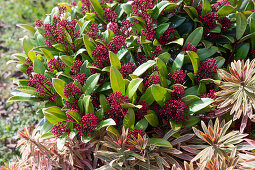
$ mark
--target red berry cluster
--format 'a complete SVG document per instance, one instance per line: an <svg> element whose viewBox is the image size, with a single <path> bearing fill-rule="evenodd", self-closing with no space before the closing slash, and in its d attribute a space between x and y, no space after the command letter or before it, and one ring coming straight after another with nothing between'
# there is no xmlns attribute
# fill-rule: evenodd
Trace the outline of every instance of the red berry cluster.
<svg viewBox="0 0 255 170"><path fill-rule="evenodd" d="M79 73L75 75L73 75L74 82L75 81L79 83L83 86L85 83L88 77L84 74L83 73Z"/></svg>
<svg viewBox="0 0 255 170"><path fill-rule="evenodd" d="M81 0L82 5L81 9L83 9L82 13L85 14L87 10L90 10L91 9L91 5L90 0Z"/></svg>
<svg viewBox="0 0 255 170"><path fill-rule="evenodd" d="M135 114L138 119L143 119L146 114L147 116L147 111L149 110L149 106L151 105L147 104L149 103L143 100L140 101L136 104L138 105L142 105L142 108L138 109L137 108Z"/></svg>
<svg viewBox="0 0 255 170"><path fill-rule="evenodd" d="M108 22L112 22L116 21L116 20L118 16L114 11L109 8L105 8L107 9L104 9L104 19Z"/></svg>
<svg viewBox="0 0 255 170"><path fill-rule="evenodd" d="M29 57L27 57L24 62L27 66L28 64L28 68L26 70L26 74L31 77L32 76L33 68L33 64Z"/></svg>
<svg viewBox="0 0 255 170"><path fill-rule="evenodd" d="M234 22L230 21L231 20L226 17L225 17L221 19L220 18L219 22L222 26L221 30L223 31L221 32L226 32L227 30L231 28L231 26L233 23Z"/></svg>
<svg viewBox="0 0 255 170"><path fill-rule="evenodd" d="M231 5L231 3L227 0L223 0L221 1L220 1L216 3L211 6L213 12L217 12L220 8L227 5Z"/></svg>
<svg viewBox="0 0 255 170"><path fill-rule="evenodd" d="M59 138L60 137L65 133L68 132L69 134L70 130L67 126L67 124L64 120L63 122L58 122L57 124L53 125L52 130L51 128L51 132Z"/></svg>
<svg viewBox="0 0 255 170"><path fill-rule="evenodd" d="M118 51L126 47L126 41L125 37L122 36L122 35L118 35L114 37L113 36L112 42L111 42L106 46L110 49L109 50L116 54Z"/></svg>
<svg viewBox="0 0 255 170"><path fill-rule="evenodd" d="M176 70L174 73L174 74L169 73L168 76L169 80L172 80L173 82L173 84L183 84L186 80L186 74L183 70L179 69L180 70Z"/></svg>
<svg viewBox="0 0 255 170"><path fill-rule="evenodd" d="M104 45L100 44L96 46L92 54L95 59L96 59L93 64L95 66L99 68L103 68L110 65L109 54L108 50L107 49Z"/></svg>
<svg viewBox="0 0 255 170"><path fill-rule="evenodd" d="M77 109L79 108L77 103L78 103L79 98L80 98L83 93L81 89L78 87L72 82L68 84L67 84L64 89L65 96L66 96L69 101L66 102L66 105L68 108Z"/></svg>
<svg viewBox="0 0 255 170"><path fill-rule="evenodd" d="M70 70L71 74L75 75L79 73L81 68L83 64L83 62L79 60L76 60L72 63L71 68L71 72Z"/></svg>
<svg viewBox="0 0 255 170"><path fill-rule="evenodd" d="M60 6L59 9L59 15L61 15L67 10L66 6Z"/></svg>
<svg viewBox="0 0 255 170"><path fill-rule="evenodd" d="M125 19L121 22L120 31L124 37L125 35L126 39L128 37L131 35L131 29L130 31L131 27L137 22L132 23L131 21Z"/></svg>
<svg viewBox="0 0 255 170"><path fill-rule="evenodd" d="M48 70L54 74L56 74L58 72L64 71L65 66L66 67L65 63L57 59L51 59L48 63Z"/></svg>
<svg viewBox="0 0 255 170"><path fill-rule="evenodd" d="M43 25L43 21L38 19L38 20L35 21L35 27L42 27Z"/></svg>
<svg viewBox="0 0 255 170"><path fill-rule="evenodd" d="M40 98L38 99L45 101L43 100L48 100L52 102L54 102L56 100L57 94L54 92L53 87L51 80L40 73L39 74L35 74L27 83L28 86L36 88L37 93L35 94Z"/></svg>
<svg viewBox="0 0 255 170"><path fill-rule="evenodd" d="M174 100L181 100L184 96L185 90L183 86L177 85L178 86L174 86L170 89L174 91L171 93L171 98Z"/></svg>
<svg viewBox="0 0 255 170"><path fill-rule="evenodd" d="M216 98L216 94L215 96L216 90L214 89L212 90L209 91L211 92L201 95L201 98L210 98L215 100Z"/></svg>
<svg viewBox="0 0 255 170"><path fill-rule="evenodd" d="M188 120L188 116L187 115L188 109L186 105L183 101L177 100L171 100L167 102L166 102L165 106L158 112L160 112L160 116L164 119L168 121L172 120L173 121L176 123L185 122Z"/></svg>
<svg viewBox="0 0 255 170"><path fill-rule="evenodd" d="M197 49L195 45L193 45L193 43L188 42L188 44L183 47L183 51L192 51L197 52Z"/></svg>
<svg viewBox="0 0 255 170"><path fill-rule="evenodd" d="M160 84L161 83L159 75L151 75L148 81L148 82L150 85L155 84Z"/></svg>
<svg viewBox="0 0 255 170"><path fill-rule="evenodd" d="M137 54L136 61L136 65L140 65L146 62L147 60L147 58L144 53L141 52Z"/></svg>
<svg viewBox="0 0 255 170"><path fill-rule="evenodd" d="M177 39L176 38L177 33L175 29L173 28L175 27L169 27L163 34L159 39L160 44L163 44L161 45L166 46L166 44Z"/></svg>
<svg viewBox="0 0 255 170"><path fill-rule="evenodd" d="M116 93L111 93L106 99L110 106L110 110L106 113L108 117L112 118L117 122L124 117L127 111L127 109L126 108L122 108L121 104L128 103L130 102L129 98L126 96L125 96L120 92L114 92Z"/></svg>
<svg viewBox="0 0 255 170"><path fill-rule="evenodd" d="M53 47L51 46L58 43L64 45L66 49L66 54L70 54L70 51L68 50L75 51L75 47L74 43L77 38L79 37L80 31L77 31L76 28L77 21L74 19L73 18L70 22L66 19L60 20L60 18L58 17L54 17L53 19L53 23L51 24L44 24L43 28L44 30L44 36L46 37L45 44L46 46ZM67 34L69 34L68 36L71 37L72 41L73 42L69 42L68 38L67 38Z"/></svg>
<svg viewBox="0 0 255 170"><path fill-rule="evenodd" d="M122 74L123 78L127 79L129 76L129 75L133 73L137 67L136 66L134 63L126 63L122 65L120 71Z"/></svg>
<svg viewBox="0 0 255 170"><path fill-rule="evenodd" d="M217 60L213 58L209 58L211 59L207 59L204 61L202 63L198 69L197 74L196 73L195 77L197 80L198 81L203 80L201 79L213 78L215 74L216 73L218 68L217 64Z"/></svg>
<svg viewBox="0 0 255 170"><path fill-rule="evenodd" d="M90 30L87 34L88 36L94 39L100 39L99 33L99 29L98 24L94 23L92 23L90 27Z"/></svg>
<svg viewBox="0 0 255 170"><path fill-rule="evenodd" d="M92 136L94 134L95 130L98 125L99 122L98 117L93 114L89 113L86 114L86 115L81 118L80 122L76 125L76 129L78 130L78 134L81 136L89 136L87 135Z"/></svg>
<svg viewBox="0 0 255 170"><path fill-rule="evenodd" d="M128 138L131 138L132 140L132 136L137 139L139 134L142 138L145 134L146 136L146 133L141 129L133 129L133 130L128 132Z"/></svg>

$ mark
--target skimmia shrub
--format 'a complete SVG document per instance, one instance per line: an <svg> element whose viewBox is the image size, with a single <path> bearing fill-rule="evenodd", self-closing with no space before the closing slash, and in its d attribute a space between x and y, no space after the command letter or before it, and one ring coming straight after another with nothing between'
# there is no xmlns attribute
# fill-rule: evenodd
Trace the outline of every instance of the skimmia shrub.
<svg viewBox="0 0 255 170"><path fill-rule="evenodd" d="M190 165L199 166L203 164L213 168L215 164L223 164L223 156L227 157L233 149L234 144L240 143L245 135L235 131L231 133L237 141L227 143L225 132L231 123L219 125L217 118L214 128L210 120L208 130L202 122L204 133L196 129L195 134L210 145L196 146L200 143L190 146L190 139L194 137L193 142L200 141L192 134L192 126L196 126L201 119L207 122L209 118L216 118L224 114L235 120L243 114L242 130L248 117L253 121L254 99L254 61L248 59L254 57L255 43L255 18L254 5L252 1L237 1L181 0L167 1L137 0L132 1L92 0L83 0L78 2L66 3L61 3L43 20L37 20L34 26L22 24L18 25L31 33L22 39L24 53L13 54L14 61L18 62L17 67L25 74L24 79L14 81L18 85L9 101L42 102L42 108L37 112L44 117L38 125L37 131L43 139L53 138L56 145L56 152L61 152L65 146L71 150L65 154L74 154L72 146L66 145L73 142L80 146L85 143L90 152L83 152L89 157L65 161L58 159L51 165L57 168L79 164L91 169L100 167L109 168L126 169L142 167L155 169L172 168L183 168L189 165L186 161L194 160ZM236 160L234 150L231 158L224 161L232 165L229 161ZM200 155L206 151L210 151L208 155ZM197 160L203 160L211 157L207 162Z"/></svg>

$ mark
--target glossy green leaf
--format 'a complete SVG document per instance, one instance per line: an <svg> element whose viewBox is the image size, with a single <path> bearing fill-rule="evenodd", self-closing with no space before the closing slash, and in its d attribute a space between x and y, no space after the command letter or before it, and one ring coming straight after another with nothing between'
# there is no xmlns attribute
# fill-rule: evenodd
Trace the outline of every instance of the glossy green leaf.
<svg viewBox="0 0 255 170"><path fill-rule="evenodd" d="M57 139L57 148L58 150L62 150L65 144L68 133L67 132L63 134L62 137Z"/></svg>
<svg viewBox="0 0 255 170"><path fill-rule="evenodd" d="M192 51L187 51L187 53L192 63L193 68L194 72L194 74L196 74L198 70L198 68L200 64L199 58L197 54L198 53L196 53Z"/></svg>
<svg viewBox="0 0 255 170"><path fill-rule="evenodd" d="M30 32L32 35L35 34L36 31L35 28L29 25L25 24L17 24L17 26L25 30Z"/></svg>
<svg viewBox="0 0 255 170"><path fill-rule="evenodd" d="M40 74L44 75L45 69L44 65L43 64L40 60L36 59L34 59L33 64L33 72L36 73L42 73Z"/></svg>
<svg viewBox="0 0 255 170"><path fill-rule="evenodd" d="M151 126L156 127L160 124L159 123L158 117L155 113L151 113L149 114L148 114L144 116L147 121L148 121Z"/></svg>
<svg viewBox="0 0 255 170"><path fill-rule="evenodd" d="M110 62L112 66L117 67L115 68L119 69L121 68L121 64L119 59L117 55L110 51L109 54L110 58Z"/></svg>
<svg viewBox="0 0 255 170"><path fill-rule="evenodd" d="M117 68L113 66L111 66L110 73L110 79L111 85L113 92L117 92L118 91L122 93L124 96L125 94L125 82L121 74Z"/></svg>
<svg viewBox="0 0 255 170"><path fill-rule="evenodd" d="M82 119L81 118L80 114L75 111L69 110L71 111L66 111L66 113L70 115L76 122L78 122Z"/></svg>
<svg viewBox="0 0 255 170"><path fill-rule="evenodd" d="M153 60L149 60L145 63L144 63L137 68L133 73L135 75L140 76L141 75L147 70L151 67L157 63Z"/></svg>
<svg viewBox="0 0 255 170"><path fill-rule="evenodd" d="M242 13L238 12L236 15L236 36L237 40L241 39L246 29L247 25L247 21L245 15Z"/></svg>
<svg viewBox="0 0 255 170"><path fill-rule="evenodd" d="M95 137L91 136L83 136L82 135L81 140L83 143L87 143L93 139Z"/></svg>
<svg viewBox="0 0 255 170"><path fill-rule="evenodd" d="M152 144L156 146L163 147L172 147L171 143L165 139L157 138L149 138L148 145Z"/></svg>
<svg viewBox="0 0 255 170"><path fill-rule="evenodd" d="M172 66L171 70L171 74L174 74L175 71L181 69L183 65L185 52L184 51L180 53L179 53L175 59Z"/></svg>
<svg viewBox="0 0 255 170"><path fill-rule="evenodd" d="M135 129L142 129L143 131L147 131L146 130L148 126L148 121L144 118L140 120L136 123L134 130Z"/></svg>
<svg viewBox="0 0 255 170"><path fill-rule="evenodd" d="M219 56L215 58L217 61L218 68L221 68L224 64L225 62L225 58L224 58L220 56Z"/></svg>
<svg viewBox="0 0 255 170"><path fill-rule="evenodd" d="M91 59L94 61L93 57L92 56L92 52L94 51L95 47L95 45L90 41L90 37L88 35L84 34L83 36L83 40L87 51ZM98 0L93 0L96 1Z"/></svg>
<svg viewBox="0 0 255 170"><path fill-rule="evenodd" d="M188 106L190 113L195 113L205 108L214 102L214 100L209 98L201 98L201 99L194 102L188 105Z"/></svg>
<svg viewBox="0 0 255 170"><path fill-rule="evenodd" d="M100 76L100 75L101 74L98 73L94 74L89 77L88 78L85 83L82 89L83 89L85 95L90 95L94 90L99 80Z"/></svg>
<svg viewBox="0 0 255 170"><path fill-rule="evenodd" d="M101 128L109 126L113 126L116 125L115 121L111 118L104 120L99 123L96 129L96 130L100 130Z"/></svg>
<svg viewBox="0 0 255 170"><path fill-rule="evenodd" d="M149 106L150 105L155 101L153 96L152 93L152 87L150 87L152 86L148 87L143 95L141 96L140 101L144 100L144 101L148 102Z"/></svg>
<svg viewBox="0 0 255 170"><path fill-rule="evenodd" d="M165 101L167 98L167 94L169 94L167 90L163 87L154 85L150 86L152 87L151 92L152 90L152 94L156 102L162 107L164 106L165 102Z"/></svg>
<svg viewBox="0 0 255 170"><path fill-rule="evenodd" d="M192 6L184 6L184 9L189 16L193 21L196 20L198 20L198 13L196 9Z"/></svg>
<svg viewBox="0 0 255 170"><path fill-rule="evenodd" d="M82 98L83 102L83 106L85 111L85 113L89 113L89 108L90 100L91 96L89 95L84 95L83 100Z"/></svg>
<svg viewBox="0 0 255 170"><path fill-rule="evenodd" d="M217 11L218 17L219 15L219 19L220 19L227 16L228 15L233 12L235 8L231 6L227 5L226 5L222 7Z"/></svg>
<svg viewBox="0 0 255 170"><path fill-rule="evenodd" d="M201 40L203 35L203 27L199 27L195 29L188 37L185 42L184 46L188 45L188 42L194 44L192 45L197 46Z"/></svg>
<svg viewBox="0 0 255 170"><path fill-rule="evenodd" d="M52 59L54 59L54 57L52 53L48 50L43 48L40 48L40 49L43 53L47 60L50 61Z"/></svg>
<svg viewBox="0 0 255 170"><path fill-rule="evenodd" d="M241 58L245 59L247 56L249 52L250 48L250 43L244 43L242 44L237 48L235 58Z"/></svg>
<svg viewBox="0 0 255 170"><path fill-rule="evenodd" d="M162 77L167 77L168 75L168 71L165 63L159 58L157 58L156 61L156 63L158 67L160 75L164 76Z"/></svg>
<svg viewBox="0 0 255 170"><path fill-rule="evenodd" d="M13 96L9 98L8 101L9 102L23 101L28 102L40 102L40 101L37 97L33 97L19 96Z"/></svg>
<svg viewBox="0 0 255 170"><path fill-rule="evenodd" d="M182 98L182 101L187 105L188 105L196 101L200 100L200 97L199 97L195 95L186 95L186 96Z"/></svg>
<svg viewBox="0 0 255 170"><path fill-rule="evenodd" d="M174 8L178 7L178 5L174 3L171 3L167 1L162 1L158 3L153 9L151 13L153 18L157 19L163 10L166 9L166 8L170 10L170 9L174 9Z"/></svg>
<svg viewBox="0 0 255 170"><path fill-rule="evenodd" d="M161 24L156 28L157 36L158 38L162 36L164 32L168 29L169 25L170 24L164 23L162 24Z"/></svg>
<svg viewBox="0 0 255 170"><path fill-rule="evenodd" d="M42 111L45 116L49 122L53 124L53 125L58 123L59 122L65 121L67 117L66 116L65 112L62 111L60 107L54 106L47 108L43 108Z"/></svg>
<svg viewBox="0 0 255 170"><path fill-rule="evenodd" d="M129 129L133 129L134 128L135 120L135 114L133 109L131 108L129 108L126 115L125 116L123 120L123 126L127 129L128 128Z"/></svg>
<svg viewBox="0 0 255 170"><path fill-rule="evenodd" d="M25 36L22 41L24 50L27 55L28 55L29 51L33 48L33 45L31 39L29 37Z"/></svg>
<svg viewBox="0 0 255 170"><path fill-rule="evenodd" d="M104 22L105 22L104 19L104 11L101 5L100 6L100 2L97 0L89 0L93 8L96 12L100 19Z"/></svg>
<svg viewBox="0 0 255 170"><path fill-rule="evenodd" d="M71 66L72 64L75 60L74 61L73 57L65 55L61 55L60 58L66 65Z"/></svg>
<svg viewBox="0 0 255 170"><path fill-rule="evenodd" d="M20 91L28 94L35 95L37 94L37 89L33 87L27 86L20 86L16 88L16 89Z"/></svg>
<svg viewBox="0 0 255 170"><path fill-rule="evenodd" d="M202 10L202 15L201 13L202 16L209 13L211 10L211 5L209 0L202 0L202 5L203 3Z"/></svg>
<svg viewBox="0 0 255 170"><path fill-rule="evenodd" d="M131 100L136 92L141 83L142 83L143 79L139 78L135 78L137 79L132 79L129 84L127 88L126 94L129 98Z"/></svg>
<svg viewBox="0 0 255 170"><path fill-rule="evenodd" d="M64 89L66 85L66 82L61 79L57 78L53 78L52 80L54 89L55 89L58 94L63 98L68 101L67 97L65 96Z"/></svg>

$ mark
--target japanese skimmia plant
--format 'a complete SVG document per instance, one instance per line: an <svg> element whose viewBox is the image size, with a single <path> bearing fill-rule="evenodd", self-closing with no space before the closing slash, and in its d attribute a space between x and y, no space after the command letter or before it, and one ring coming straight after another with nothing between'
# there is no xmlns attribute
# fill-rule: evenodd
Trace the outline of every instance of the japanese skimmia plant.
<svg viewBox="0 0 255 170"><path fill-rule="evenodd" d="M14 62L18 62L17 67L26 75L24 79L14 80L18 85L9 101L19 101L38 102L42 103L42 108L37 112L43 116L36 130L42 141L54 141L57 147L54 153L50 150L45 151L43 142L32 142L38 154L46 154L42 160L48 159L55 154L62 158L64 149L70 161L54 158L54 162L48 161L44 166L63 167L70 167L74 166L79 169L86 167L91 169L98 168L135 169L142 167L146 169L183 168L190 165L185 161L191 161L191 166L197 167L206 166L213 167L218 161L222 167L239 167L237 154L245 150L255 149L241 138L247 135L237 131L226 133L233 121L218 123L222 115L226 118L235 120L243 116L242 129L244 129L248 118L254 120L255 97L254 60L248 60L255 57L255 14L253 1L225 0L221 1L199 0L170 0L166 1L140 0L127 1L123 0L82 0L78 2L61 3L43 20L37 20L34 27L22 24L17 25L30 33L22 39L24 53L13 54ZM217 117L214 127L211 120L208 127L202 121L202 128L204 132L199 131L201 118L205 122ZM74 151L83 146L85 157L80 157ZM210 145L201 145L201 139ZM235 135L231 139L227 139L231 134ZM26 140L25 134L20 136ZM234 159L236 163L228 163ZM38 163L38 167L42 168L42 164Z"/></svg>

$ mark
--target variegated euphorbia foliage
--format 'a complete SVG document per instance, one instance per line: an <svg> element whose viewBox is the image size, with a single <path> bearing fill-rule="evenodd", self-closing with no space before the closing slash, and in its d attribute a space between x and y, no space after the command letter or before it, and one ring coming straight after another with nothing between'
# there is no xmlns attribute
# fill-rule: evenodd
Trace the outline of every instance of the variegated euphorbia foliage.
<svg viewBox="0 0 255 170"><path fill-rule="evenodd" d="M129 1L123 0L82 0L79 2L61 3L43 20L36 20L35 27L22 24L18 26L26 30L31 34L22 39L24 54L14 54L15 62L20 63L16 66L27 76L23 79L15 81L18 85L9 101L42 102L42 107L38 112L42 117L38 130L42 138L57 138L57 145L59 152L65 147L65 143L73 140L86 143L96 153L97 157L92 155L84 160L77 160L79 165L96 168L107 165L124 168L152 167L156 169L165 167L170 168L174 165L179 168L183 167L183 160L189 161L201 151L188 146L192 136L192 128L202 119L216 118L215 109L219 102L224 102L219 105L222 110L231 107L232 111L237 113L236 119L243 113L245 119L250 116L253 97L253 90L252 69L254 62L242 64L243 60L254 57L255 39L255 19L254 4L249 1L229 1L225 0L217 2L206 0L171 0L167 1L139 0ZM216 97L215 93L219 88L220 79L217 73L219 68L225 69L236 58L240 60L231 66L230 72L234 75L223 79L232 83L222 82L221 87L224 91L219 93L219 99L215 102ZM216 128L214 132L209 128L209 135L217 135L211 139L205 134L201 135L212 145L225 136L216 136L223 133ZM59 165L71 165L59 158ZM245 78L241 85L236 81L240 78ZM219 70L220 75L230 75L224 71ZM232 91L236 93L230 100L227 95L231 95ZM229 85L234 84L232 88L224 89ZM69 156L70 160L76 157Z"/></svg>
<svg viewBox="0 0 255 170"><path fill-rule="evenodd" d="M240 60L232 62L228 72L222 69L219 70L219 75L223 78L219 88L223 89L215 94L219 96L216 101L219 103L218 108L218 114L223 114L230 111L230 114L234 114L233 120L239 119L242 115L242 122L240 128L242 132L246 126L248 117L253 121L255 121L255 115L253 114L255 107L255 58L251 62L249 59L245 62L244 60Z"/></svg>

